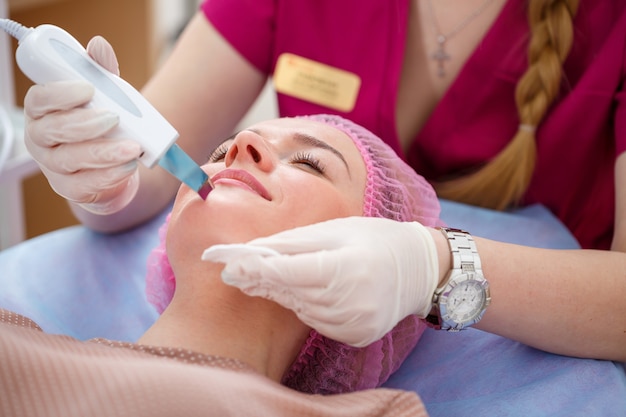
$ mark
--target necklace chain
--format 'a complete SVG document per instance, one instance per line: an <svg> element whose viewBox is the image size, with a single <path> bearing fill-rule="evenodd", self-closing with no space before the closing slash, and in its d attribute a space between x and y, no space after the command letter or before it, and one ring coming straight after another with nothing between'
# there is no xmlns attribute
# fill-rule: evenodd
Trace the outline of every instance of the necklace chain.
<svg viewBox="0 0 626 417"><path fill-rule="evenodd" d="M490 5L495 0L485 0L482 5L475 10L447 34L442 33L434 12L432 4L432 0L427 0L428 9L433 25L438 45L437 50L430 57L438 62L438 77L444 77L445 75L444 63L451 58L445 49L446 42L456 35L466 27Z"/></svg>

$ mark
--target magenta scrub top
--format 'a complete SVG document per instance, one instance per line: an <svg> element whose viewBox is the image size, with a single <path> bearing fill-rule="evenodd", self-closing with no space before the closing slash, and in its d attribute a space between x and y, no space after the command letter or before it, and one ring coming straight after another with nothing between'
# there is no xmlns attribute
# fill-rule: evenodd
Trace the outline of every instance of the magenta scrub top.
<svg viewBox="0 0 626 417"><path fill-rule="evenodd" d="M395 108L408 20L409 0L206 0L201 7L207 18L232 46L260 71L271 76L282 53L289 53L358 75L361 82L354 108L346 112L281 93L277 94L280 116L320 113L337 113L363 125L383 138L421 174L432 180L469 169L492 158L515 134L518 122L514 99L515 84L526 68L527 27L525 0L509 0L492 27L467 62L406 153L401 150L395 127ZM560 95L537 130L538 159L533 179L523 200L523 204L542 203L563 221L585 248L609 248L612 239L614 219L614 164L616 156L626 150L626 95L624 91L626 36L626 0L581 0L575 23L575 37L573 49L565 64L565 75Z"/></svg>

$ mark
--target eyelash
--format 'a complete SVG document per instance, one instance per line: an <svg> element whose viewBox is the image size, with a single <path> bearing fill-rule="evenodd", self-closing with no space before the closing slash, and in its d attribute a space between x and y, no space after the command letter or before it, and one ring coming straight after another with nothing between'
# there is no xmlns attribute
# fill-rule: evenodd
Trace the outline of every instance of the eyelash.
<svg viewBox="0 0 626 417"><path fill-rule="evenodd" d="M208 163L214 163L219 161L224 158L229 149L229 144L223 143L215 149L209 157L208 159Z"/></svg>
<svg viewBox="0 0 626 417"><path fill-rule="evenodd" d="M305 152L300 151L295 154L290 160L289 162L293 164L304 164L319 173L323 175L325 172L325 168L319 159L314 157L312 154Z"/></svg>
<svg viewBox="0 0 626 417"><path fill-rule="evenodd" d="M289 159L289 164L303 164L307 166L320 174L325 174L325 167L319 159L315 157L311 154L307 152L299 151ZM213 152L208 159L208 163L215 163L221 161L225 156L230 148L229 144L223 143L217 148Z"/></svg>

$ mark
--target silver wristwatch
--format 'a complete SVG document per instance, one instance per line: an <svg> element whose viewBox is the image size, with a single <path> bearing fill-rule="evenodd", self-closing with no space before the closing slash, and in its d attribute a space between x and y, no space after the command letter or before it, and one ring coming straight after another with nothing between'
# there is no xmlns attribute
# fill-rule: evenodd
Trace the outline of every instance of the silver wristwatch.
<svg viewBox="0 0 626 417"><path fill-rule="evenodd" d="M447 276L444 285L436 289L433 298L433 309L426 320L429 325L437 329L452 331L460 331L480 321L486 310L491 300L489 285L482 272L481 261L477 251L475 243L471 235L463 230L448 228L439 228L446 237L451 251L452 261L452 267Z"/></svg>

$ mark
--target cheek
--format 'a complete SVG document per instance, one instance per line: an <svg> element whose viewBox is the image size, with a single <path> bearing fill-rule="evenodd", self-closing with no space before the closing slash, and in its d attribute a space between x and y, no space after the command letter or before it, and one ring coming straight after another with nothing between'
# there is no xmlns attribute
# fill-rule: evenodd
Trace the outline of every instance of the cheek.
<svg viewBox="0 0 626 417"><path fill-rule="evenodd" d="M197 197L194 192L181 190L178 195L174 204L168 232L168 253L183 259L199 257L203 250L215 244L226 243L242 243L265 234L267 226L276 224L269 217L276 207L265 207L261 209L258 197L241 192L232 193L216 192L203 201Z"/></svg>
<svg viewBox="0 0 626 417"><path fill-rule="evenodd" d="M191 259L198 259L201 255L202 249L200 243L204 240L201 233L203 227L186 215L181 215L181 211L174 207L168 228L166 242L168 257L172 266L180 262L187 262Z"/></svg>
<svg viewBox="0 0 626 417"><path fill-rule="evenodd" d="M285 209L280 211L284 213L284 218L287 219L289 224L284 224L284 229L307 225L341 217L358 216L362 215L362 198L354 194L353 190L343 190L325 184L319 187L310 187L306 193L291 193L292 197L285 201Z"/></svg>
<svg viewBox="0 0 626 417"><path fill-rule="evenodd" d="M216 243L226 243L227 227L215 227L217 213L211 206L200 199L191 190L181 190L178 194L172 210L167 236L167 251L171 262L182 261L199 260L204 249Z"/></svg>

